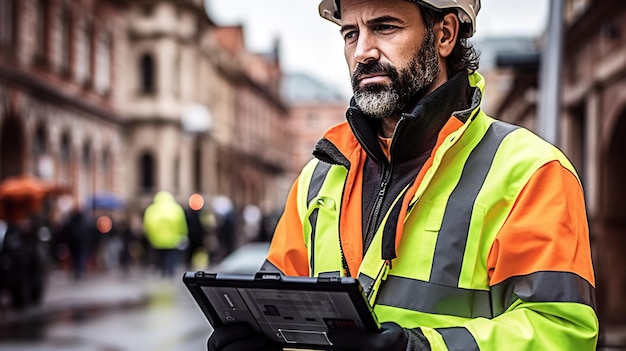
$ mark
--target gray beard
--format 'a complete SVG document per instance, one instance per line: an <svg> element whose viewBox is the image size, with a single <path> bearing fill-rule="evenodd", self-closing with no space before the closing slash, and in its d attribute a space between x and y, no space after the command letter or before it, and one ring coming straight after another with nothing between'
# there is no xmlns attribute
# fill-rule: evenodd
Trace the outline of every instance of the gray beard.
<svg viewBox="0 0 626 351"><path fill-rule="evenodd" d="M416 99L420 99L436 78L440 71L434 44L434 34L432 30L427 32L427 35L408 68L396 73L397 79L392 80L391 85L381 85L367 86L363 88L358 87L358 84L353 83L354 98L357 105L362 112L371 117L377 118L381 118L398 115L407 107L407 104ZM391 74L388 76L392 77L395 75Z"/></svg>

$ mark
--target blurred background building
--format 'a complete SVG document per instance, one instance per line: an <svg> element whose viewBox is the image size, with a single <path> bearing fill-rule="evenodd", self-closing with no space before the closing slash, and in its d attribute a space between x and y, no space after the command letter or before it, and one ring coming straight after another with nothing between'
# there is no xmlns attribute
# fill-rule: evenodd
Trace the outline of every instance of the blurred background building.
<svg viewBox="0 0 626 351"><path fill-rule="evenodd" d="M280 182L285 169L284 162L289 138L286 130L288 111L279 94L281 74L277 42L275 51L267 54L256 54L246 51L241 27L217 27L205 12L204 1L129 1L127 10L128 30L128 49L124 67L126 80L124 113L127 117L125 136L127 151L125 159L128 180L124 195L137 201L136 208L143 208L157 189L169 190L181 201L194 192L208 196L225 195L232 199L236 207L241 208L248 204L261 204L274 208L283 198L285 189Z"/></svg>
<svg viewBox="0 0 626 351"><path fill-rule="evenodd" d="M307 76L290 77L283 72L280 60L281 43L277 38L268 52L251 52L246 45L243 25L217 25L202 0L1 0L0 5L0 186L16 179L37 187L32 201L19 213L9 209L18 206L0 193L0 219L13 224L36 215L38 224L50 229L53 243L49 253L64 266L71 265L63 229L78 210L97 220L97 229L101 234L93 244L91 266L110 266L110 262L151 261L140 218L158 191L167 191L188 210L188 218L201 217L199 245L219 260L235 248L249 241L269 240L289 190L301 166L311 157L311 150L322 131L343 118L348 100ZM191 197L200 195L201 201L192 206ZM115 254L132 256L132 260L116 258ZM141 241L143 248L132 247Z"/></svg>
<svg viewBox="0 0 626 351"><path fill-rule="evenodd" d="M312 158L312 151L323 133L330 127L345 120L345 112L348 106L348 98L334 91L307 74L285 74L282 83L282 94L290 107L290 114L289 127L294 143L290 149L289 162L287 166L288 178L295 179L304 164Z"/></svg>
<svg viewBox="0 0 626 351"><path fill-rule="evenodd" d="M121 194L125 190L124 155L126 146L124 127L127 120L123 111L124 101L124 66L127 44L125 5L119 1L67 1L35 0L22 1L6 0L0 3L0 179L27 173L71 188L77 200L99 191L109 191Z"/></svg>
<svg viewBox="0 0 626 351"><path fill-rule="evenodd" d="M289 110L280 94L281 71L278 40L272 53L247 52L241 26L219 27L207 15L203 1L103 0L77 1L53 0L3 0L0 5L0 151L0 179L25 173L67 187L74 200L79 204L96 194L105 193L121 198L129 209L143 211L157 190L169 190L183 203L191 193L199 193L208 197L220 195L229 197L239 209L251 203L269 211L281 206L292 180L285 177L293 141L288 130Z"/></svg>

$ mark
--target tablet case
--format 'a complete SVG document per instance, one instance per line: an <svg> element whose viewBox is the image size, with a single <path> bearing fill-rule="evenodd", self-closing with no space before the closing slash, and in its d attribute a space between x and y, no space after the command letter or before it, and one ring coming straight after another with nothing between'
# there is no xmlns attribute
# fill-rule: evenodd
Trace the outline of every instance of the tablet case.
<svg viewBox="0 0 626 351"><path fill-rule="evenodd" d="M184 283L212 326L245 321L258 331L263 333L272 341L280 343L291 348L312 348L331 345L326 335L330 328L351 328L378 331L379 327L376 317L365 296L362 287L357 279L346 277L291 277L272 272L260 272L255 275L238 275L214 273L200 271L184 273L183 278Z"/></svg>

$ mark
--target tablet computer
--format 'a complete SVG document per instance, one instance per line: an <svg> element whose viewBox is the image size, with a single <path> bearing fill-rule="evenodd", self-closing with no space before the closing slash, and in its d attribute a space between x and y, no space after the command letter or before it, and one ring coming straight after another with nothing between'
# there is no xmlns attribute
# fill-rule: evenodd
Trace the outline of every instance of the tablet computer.
<svg viewBox="0 0 626 351"><path fill-rule="evenodd" d="M272 272L259 272L254 275L238 275L214 273L200 271L185 273L182 280L213 328L228 323L246 322L259 332L265 334L268 339L290 348L323 348L331 344L326 335L330 328L349 328L376 331L380 328L375 315L366 298L362 287L357 279L346 277L299 277L287 276Z"/></svg>

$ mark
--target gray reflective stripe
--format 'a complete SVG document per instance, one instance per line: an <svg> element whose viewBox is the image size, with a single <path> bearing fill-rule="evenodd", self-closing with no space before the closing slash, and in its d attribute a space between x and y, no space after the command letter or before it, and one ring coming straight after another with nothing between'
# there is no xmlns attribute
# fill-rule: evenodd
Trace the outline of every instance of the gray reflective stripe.
<svg viewBox="0 0 626 351"><path fill-rule="evenodd" d="M451 194L447 204L438 236L432 266L430 281L448 285L457 286L459 281L464 254L474 203L489 171L496 153L502 141L507 135L518 127L501 122L494 122L490 126L482 139L470 154L466 162L459 181Z"/></svg>
<svg viewBox="0 0 626 351"><path fill-rule="evenodd" d="M357 278L359 281L364 290L365 296L369 296L370 291L375 281L375 279L368 276L362 273L359 273L358 278Z"/></svg>
<svg viewBox="0 0 626 351"><path fill-rule="evenodd" d="M389 275L385 281L377 300L377 304L426 313L451 315L468 318L484 317L488 318L492 317L489 291L479 290L470 290L407 278ZM361 275L358 280L361 281Z"/></svg>
<svg viewBox="0 0 626 351"><path fill-rule="evenodd" d="M259 270L259 271L274 272L279 272L284 275L284 273L273 264L266 259Z"/></svg>
<svg viewBox="0 0 626 351"><path fill-rule="evenodd" d="M331 164L323 162L318 162L313 172L308 190L307 199L307 207L310 203L319 193L330 168Z"/></svg>
<svg viewBox="0 0 626 351"><path fill-rule="evenodd" d="M595 290L589 282L576 274L569 272L543 271L533 273L528 275L512 277L492 287L492 297L494 314L498 315L502 313L512 305L518 298L525 302L572 302L588 305L595 309Z"/></svg>
<svg viewBox="0 0 626 351"><path fill-rule="evenodd" d="M315 208L312 212L308 219L311 225L310 242L310 264L311 274L314 274L315 270L314 260L315 256L315 241L317 222L319 212L319 208Z"/></svg>
<svg viewBox="0 0 626 351"><path fill-rule="evenodd" d="M476 341L472 334L465 328L461 327L453 327L449 328L436 328L435 330L442 335L444 341L447 347L448 351L480 351Z"/></svg>

